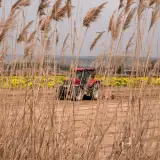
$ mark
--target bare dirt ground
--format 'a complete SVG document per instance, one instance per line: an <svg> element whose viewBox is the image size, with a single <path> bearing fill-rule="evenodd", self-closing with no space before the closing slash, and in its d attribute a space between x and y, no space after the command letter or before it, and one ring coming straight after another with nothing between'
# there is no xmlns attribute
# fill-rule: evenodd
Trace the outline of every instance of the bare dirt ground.
<svg viewBox="0 0 160 160"><path fill-rule="evenodd" d="M0 112L5 118L5 125L8 126L9 121L14 119L18 121L23 117L24 112L26 112L25 115L29 114L29 108L30 104L34 104L34 116L38 119L40 115L42 119L47 119L47 114L54 108L57 126L63 123L63 131L67 131L67 133L72 137L73 129L78 143L84 138L87 131L90 125L96 117L98 123L100 128L96 128L96 130L102 130L105 134L103 138L102 143L100 150L100 159L104 159L108 155L111 153L112 147L115 139L119 137L125 131L123 126L128 117L133 118L127 115L132 115L131 111L134 111L134 117L143 117L141 123L148 123L148 129L143 139L144 144L151 145L154 151L155 143L160 137L160 104L158 98L153 98L159 91L155 91L153 97L153 90L146 91L146 95L151 98L145 98L141 101L136 100L135 99L133 103L131 99L120 97L126 94L126 98L130 93L126 91L117 92L118 97L120 98L113 100L89 101L85 100L80 102L62 101L57 101L54 96L54 91L45 91L42 93L36 94L32 96L32 91L28 92L24 91L14 91L0 90L0 103L1 107ZM96 132L97 136L101 132ZM105 132L103 128L107 128ZM135 128L138 127L139 123ZM147 122L149 118L149 123Z"/></svg>

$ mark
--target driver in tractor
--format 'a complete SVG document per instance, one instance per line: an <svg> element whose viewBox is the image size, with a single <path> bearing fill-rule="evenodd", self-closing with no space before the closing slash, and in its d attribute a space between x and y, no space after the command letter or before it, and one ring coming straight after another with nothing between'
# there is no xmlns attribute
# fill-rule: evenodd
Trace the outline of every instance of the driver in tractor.
<svg viewBox="0 0 160 160"><path fill-rule="evenodd" d="M88 80L88 87L90 87L94 84L95 80L96 72L94 72L96 71L92 72Z"/></svg>
<svg viewBox="0 0 160 160"><path fill-rule="evenodd" d="M96 72L95 71L91 73L91 79L95 79Z"/></svg>

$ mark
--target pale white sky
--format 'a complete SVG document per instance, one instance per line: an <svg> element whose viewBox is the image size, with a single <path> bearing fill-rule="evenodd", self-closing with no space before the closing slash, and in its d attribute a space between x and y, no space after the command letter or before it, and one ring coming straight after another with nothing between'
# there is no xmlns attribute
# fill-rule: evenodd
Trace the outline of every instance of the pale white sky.
<svg viewBox="0 0 160 160"><path fill-rule="evenodd" d="M96 32L98 32L106 30L108 26L109 20L114 10L117 9L117 8L119 4L119 0L107 0L108 3L101 14L100 18L98 19L96 23L92 24L86 36L83 47L81 55L83 56L86 55L94 56L99 54L104 51L104 47L101 43L105 41L108 45L110 40L110 38L106 39L106 36L104 35L96 47L92 52L89 51L90 45L93 40L96 36L97 35ZM106 2L106 0L72 0L73 6L77 6L80 4L79 11L79 18L78 18L80 21L80 18L83 19L86 13L89 9L94 7L104 2ZM64 38L68 32L69 28L69 22L65 20L65 21L58 24L58 30L60 33L60 41L59 46L57 51L57 55L60 51L61 45L64 39ZM32 4L27 10L27 20L35 20L36 16L36 14L39 3L40 0L32 0ZM123 45L122 43L123 48L125 48L125 45L130 37L134 31L133 28L131 28L124 33ZM157 56L157 48L158 32L156 32L156 35L154 39L153 47L153 51L152 56ZM11 3L12 4L16 2L16 0L4 0L4 1L6 5L6 13L9 13L11 7ZM77 10L77 8L75 7L73 11L73 14L75 14ZM70 55L69 51L67 51L66 55ZM77 27L78 28L80 29L80 22ZM149 24L150 22L150 18L147 23ZM147 45L146 40L144 44ZM2 14L2 10L1 12L0 14ZM78 32L79 34L81 33L79 32Z"/></svg>

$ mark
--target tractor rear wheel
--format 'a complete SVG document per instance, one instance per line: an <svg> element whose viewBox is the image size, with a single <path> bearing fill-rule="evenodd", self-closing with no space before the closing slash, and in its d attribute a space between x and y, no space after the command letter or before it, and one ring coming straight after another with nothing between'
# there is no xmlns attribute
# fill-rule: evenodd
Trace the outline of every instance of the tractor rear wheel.
<svg viewBox="0 0 160 160"><path fill-rule="evenodd" d="M84 94L83 95L83 90L79 87L74 87L73 89L72 100L75 101L79 101L83 100Z"/></svg>
<svg viewBox="0 0 160 160"><path fill-rule="evenodd" d="M93 100L98 100L99 99L100 91L100 84L99 83L95 83L93 86L92 97Z"/></svg>
<svg viewBox="0 0 160 160"><path fill-rule="evenodd" d="M65 90L63 86L60 86L58 90L58 98L59 100L63 100L67 97L66 96Z"/></svg>

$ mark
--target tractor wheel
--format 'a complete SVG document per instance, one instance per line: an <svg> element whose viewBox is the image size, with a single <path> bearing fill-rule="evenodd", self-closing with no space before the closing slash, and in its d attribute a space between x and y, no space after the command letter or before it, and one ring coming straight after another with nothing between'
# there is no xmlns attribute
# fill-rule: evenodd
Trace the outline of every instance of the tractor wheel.
<svg viewBox="0 0 160 160"><path fill-rule="evenodd" d="M72 101L79 101L83 100L84 94L83 95L83 90L79 87L74 87L72 97Z"/></svg>
<svg viewBox="0 0 160 160"><path fill-rule="evenodd" d="M100 84L99 83L95 83L93 86L92 97L93 100L98 100L99 99L100 91Z"/></svg>
<svg viewBox="0 0 160 160"><path fill-rule="evenodd" d="M64 100L65 98L65 92L63 86L60 86L58 90L58 99L60 100Z"/></svg>

